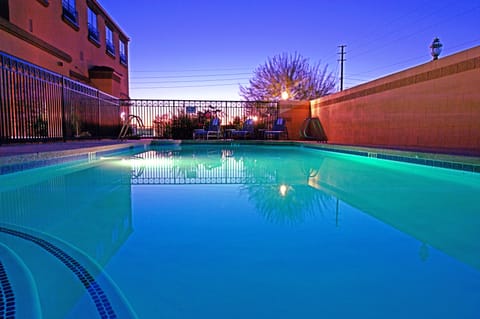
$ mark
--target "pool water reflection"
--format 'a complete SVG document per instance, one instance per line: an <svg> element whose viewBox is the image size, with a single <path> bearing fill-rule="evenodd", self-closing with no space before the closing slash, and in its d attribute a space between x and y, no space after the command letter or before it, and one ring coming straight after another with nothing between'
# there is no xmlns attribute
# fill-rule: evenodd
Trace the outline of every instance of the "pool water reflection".
<svg viewBox="0 0 480 319"><path fill-rule="evenodd" d="M152 149L133 154L114 156L58 172L52 168L0 177L1 223L54 242L89 270L105 292L119 317L161 318L477 318L480 310L480 252L479 214L480 177L475 174L323 152L295 147L227 146L218 147L204 145ZM42 314L49 318L76 318L99 312L91 297L60 262L19 239L0 232L0 241L14 251L28 268L36 285ZM14 285L17 277L10 275Z"/></svg>

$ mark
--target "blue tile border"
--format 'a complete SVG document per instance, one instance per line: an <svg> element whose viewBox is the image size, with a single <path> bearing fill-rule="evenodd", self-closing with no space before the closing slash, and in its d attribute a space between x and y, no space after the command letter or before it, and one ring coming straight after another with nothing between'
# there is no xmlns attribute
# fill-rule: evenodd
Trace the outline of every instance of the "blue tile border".
<svg viewBox="0 0 480 319"><path fill-rule="evenodd" d="M48 153L48 156L40 156L39 153L23 155L17 160L13 159L10 163L0 164L0 175L4 175L31 169L43 167L51 165L56 165L76 161L85 161L94 160L99 157L116 154L136 149L141 149L145 147L143 143L139 145L124 145L118 148L112 149L104 149L101 147L96 150L92 149L87 150L83 149L73 150L69 150L69 155L61 155L63 152L52 152ZM58 157L54 155L59 154Z"/></svg>
<svg viewBox="0 0 480 319"><path fill-rule="evenodd" d="M7 274L5 268L0 260L0 318L11 319L15 319L16 307L15 296Z"/></svg>
<svg viewBox="0 0 480 319"><path fill-rule="evenodd" d="M382 159L397 161L409 163L414 164L429 166L448 169L459 170L477 173L480 173L480 165L462 163L449 161L437 160L425 158L421 158L409 157L394 155L382 154L378 154L377 158Z"/></svg>
<svg viewBox="0 0 480 319"><path fill-rule="evenodd" d="M60 164L73 161L80 160L84 160L88 159L88 154L81 154L79 155L75 155L63 157L56 158L52 158L40 160L36 160L27 162L23 162L8 164L0 166L0 175L8 174L17 172L25 170L37 168L50 165Z"/></svg>
<svg viewBox="0 0 480 319"><path fill-rule="evenodd" d="M45 240L20 231L15 230L0 226L0 232L1 232L27 240L41 247L59 260L70 270L71 270L80 281L88 292L96 307L101 319L113 319L118 318L107 296L103 290L86 268L79 263L79 262L64 251L56 246ZM0 282L3 288L3 283L1 280L1 268L0 270ZM13 317L4 317L7 318L15 318ZM7 302L7 310L9 305ZM8 311L5 313L8 315Z"/></svg>
<svg viewBox="0 0 480 319"><path fill-rule="evenodd" d="M303 147L312 149L344 154L360 156L394 161L407 163L427 166L471 172L476 173L480 173L480 164L474 164L430 158L428 153L421 153L421 157L416 155L408 156L397 154L388 154L386 150L369 150L369 151L332 147L328 147L328 145L323 145L320 147L317 145L302 144Z"/></svg>

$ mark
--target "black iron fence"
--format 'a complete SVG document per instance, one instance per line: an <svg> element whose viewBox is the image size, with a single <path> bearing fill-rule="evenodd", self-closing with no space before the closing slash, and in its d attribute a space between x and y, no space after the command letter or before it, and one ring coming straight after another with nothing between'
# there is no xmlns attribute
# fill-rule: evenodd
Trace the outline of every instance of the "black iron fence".
<svg viewBox="0 0 480 319"><path fill-rule="evenodd" d="M112 137L118 134L122 123L119 115L119 100L98 90L4 53L0 52L0 143L12 143L26 141L37 141L61 139L70 139L86 137Z"/></svg>
<svg viewBox="0 0 480 319"><path fill-rule="evenodd" d="M67 139L76 138L86 138L90 137L99 138L105 137L112 138L117 136L122 124L120 116L120 111L119 100L107 94L78 82L64 79L63 93L64 115L64 125L65 134Z"/></svg>
<svg viewBox="0 0 480 319"><path fill-rule="evenodd" d="M227 133L231 129L240 129L247 118L254 119L256 132L271 127L278 114L278 102L174 100L120 100L96 89L7 54L0 51L0 143L8 143L94 138L114 138L118 137L123 125L130 124L127 133L132 136L150 138L192 139L194 129L206 128L212 118L220 118L222 132Z"/></svg>
<svg viewBox="0 0 480 319"><path fill-rule="evenodd" d="M247 118L254 120L256 130L259 131L266 128L270 128L278 115L278 102L230 101L186 100L122 100L121 105L122 118L127 119L129 115L141 119L141 125L134 120L132 124L132 134L146 137L157 138L191 139L195 129L203 128L207 128L210 121L214 118L219 118L224 134L230 129L240 129Z"/></svg>

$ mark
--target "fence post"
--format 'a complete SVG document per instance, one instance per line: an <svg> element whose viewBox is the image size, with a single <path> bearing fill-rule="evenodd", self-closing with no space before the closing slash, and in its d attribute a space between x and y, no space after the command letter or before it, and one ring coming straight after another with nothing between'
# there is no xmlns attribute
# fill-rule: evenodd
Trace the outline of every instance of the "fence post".
<svg viewBox="0 0 480 319"><path fill-rule="evenodd" d="M0 96L0 144L1 146L4 138L5 138L4 133L6 134L6 120L4 114L6 114L7 108L5 104L4 106L4 100L7 100L4 96L4 83L4 56L0 54L0 89L1 87Z"/></svg>
<svg viewBox="0 0 480 319"><path fill-rule="evenodd" d="M98 89L96 90L97 102L98 113L97 120L97 125L96 130L97 130L96 134L97 138L99 138L101 127L101 106L99 90Z"/></svg>
<svg viewBox="0 0 480 319"><path fill-rule="evenodd" d="M62 139L65 143L66 141L66 126L65 107L65 93L66 95L65 86L64 76L62 76L61 79L61 107L62 131Z"/></svg>

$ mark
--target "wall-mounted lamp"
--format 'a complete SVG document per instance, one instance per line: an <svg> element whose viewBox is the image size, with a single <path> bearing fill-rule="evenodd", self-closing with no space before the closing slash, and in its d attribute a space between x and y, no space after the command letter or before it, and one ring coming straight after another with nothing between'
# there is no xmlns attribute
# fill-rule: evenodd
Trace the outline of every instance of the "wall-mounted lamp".
<svg viewBox="0 0 480 319"><path fill-rule="evenodd" d="M282 101L283 100L287 100L289 97L289 95L287 91L283 91L281 94Z"/></svg>
<svg viewBox="0 0 480 319"><path fill-rule="evenodd" d="M435 38L430 46L431 52L431 54L433 58L433 60L437 60L442 50L443 45L438 38Z"/></svg>

